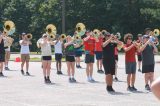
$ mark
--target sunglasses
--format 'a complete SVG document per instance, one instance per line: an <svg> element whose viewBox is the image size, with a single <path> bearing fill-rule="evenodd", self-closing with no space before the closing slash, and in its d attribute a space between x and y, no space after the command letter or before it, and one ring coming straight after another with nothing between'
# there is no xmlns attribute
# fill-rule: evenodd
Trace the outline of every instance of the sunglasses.
<svg viewBox="0 0 160 106"><path fill-rule="evenodd" d="M127 38L128 40L132 40L132 38Z"/></svg>

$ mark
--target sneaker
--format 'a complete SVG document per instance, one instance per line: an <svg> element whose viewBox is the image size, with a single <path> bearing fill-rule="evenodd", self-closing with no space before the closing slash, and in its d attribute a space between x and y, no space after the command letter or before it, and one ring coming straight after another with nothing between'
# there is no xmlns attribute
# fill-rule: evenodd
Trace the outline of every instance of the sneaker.
<svg viewBox="0 0 160 106"><path fill-rule="evenodd" d="M79 68L83 68L80 66L79 64Z"/></svg>
<svg viewBox="0 0 160 106"><path fill-rule="evenodd" d="M24 75L24 71L22 69L21 71L22 75Z"/></svg>
<svg viewBox="0 0 160 106"><path fill-rule="evenodd" d="M25 73L27 74L25 75L30 76L30 73L28 72Z"/></svg>
<svg viewBox="0 0 160 106"><path fill-rule="evenodd" d="M118 81L118 78L116 77L113 79L116 81Z"/></svg>
<svg viewBox="0 0 160 106"><path fill-rule="evenodd" d="M64 74L60 71L57 71L58 76L59 75L60 75Z"/></svg>
<svg viewBox="0 0 160 106"><path fill-rule="evenodd" d="M76 64L76 68L79 68L78 64L77 66Z"/></svg>
<svg viewBox="0 0 160 106"><path fill-rule="evenodd" d="M71 78L72 82L76 82L75 78Z"/></svg>
<svg viewBox="0 0 160 106"><path fill-rule="evenodd" d="M113 86L107 86L106 89L108 92L115 92L115 90L111 87Z"/></svg>
<svg viewBox="0 0 160 106"><path fill-rule="evenodd" d="M69 77L69 82L72 83L72 79L70 78Z"/></svg>
<svg viewBox="0 0 160 106"><path fill-rule="evenodd" d="M5 70L11 70L7 67L5 67Z"/></svg>
<svg viewBox="0 0 160 106"><path fill-rule="evenodd" d="M141 69L138 69L138 72L142 72Z"/></svg>
<svg viewBox="0 0 160 106"><path fill-rule="evenodd" d="M129 86L127 89L129 91L133 91L133 88Z"/></svg>
<svg viewBox="0 0 160 106"><path fill-rule="evenodd" d="M151 90L149 85L147 84L146 83L145 88L146 90L150 91Z"/></svg>
<svg viewBox="0 0 160 106"><path fill-rule="evenodd" d="M3 73L1 71L0 73L0 77L4 77Z"/></svg>
<svg viewBox="0 0 160 106"><path fill-rule="evenodd" d="M47 84L51 83L50 78L48 76L46 79L46 83L49 83Z"/></svg>
<svg viewBox="0 0 160 106"><path fill-rule="evenodd" d="M104 71L103 70L99 70L96 72L100 73L104 73Z"/></svg>
<svg viewBox="0 0 160 106"><path fill-rule="evenodd" d="M133 91L137 91L137 90L134 86L132 87L131 87Z"/></svg>
<svg viewBox="0 0 160 106"><path fill-rule="evenodd" d="M47 83L47 79L48 78L44 77L44 82Z"/></svg>
<svg viewBox="0 0 160 106"><path fill-rule="evenodd" d="M92 82L96 82L95 81L93 78L90 78L91 83Z"/></svg>

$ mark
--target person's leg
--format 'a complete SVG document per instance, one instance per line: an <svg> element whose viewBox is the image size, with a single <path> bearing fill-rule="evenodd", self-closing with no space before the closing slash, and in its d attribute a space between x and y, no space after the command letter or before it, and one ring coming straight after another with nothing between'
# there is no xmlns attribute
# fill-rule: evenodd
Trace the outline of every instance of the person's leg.
<svg viewBox="0 0 160 106"><path fill-rule="evenodd" d="M70 79L71 75L70 71L71 69L70 70L71 66L70 68L70 62L67 61L67 72Z"/></svg>
<svg viewBox="0 0 160 106"><path fill-rule="evenodd" d="M57 61L59 62L59 69L61 72L61 65L62 67L61 62L61 60Z"/></svg>
<svg viewBox="0 0 160 106"><path fill-rule="evenodd" d="M90 67L89 74L92 81L94 81L93 76L92 78L93 74L93 63L90 63Z"/></svg>
<svg viewBox="0 0 160 106"><path fill-rule="evenodd" d="M149 83L149 74L147 73L144 74L145 81L145 85L148 85Z"/></svg>
<svg viewBox="0 0 160 106"><path fill-rule="evenodd" d="M89 71L90 69L90 64L88 63L86 63L86 74L89 81L90 79Z"/></svg>
<svg viewBox="0 0 160 106"><path fill-rule="evenodd" d="M135 74L131 74L131 86L134 87L136 75Z"/></svg>
<svg viewBox="0 0 160 106"><path fill-rule="evenodd" d="M5 58L5 69L8 70L9 70L8 65L8 64L10 57L10 51L6 51Z"/></svg>
<svg viewBox="0 0 160 106"><path fill-rule="evenodd" d="M47 74L46 72L47 76L47 79L49 83L51 83L50 79L50 75L51 65L51 60L47 61L47 67L46 65Z"/></svg>
<svg viewBox="0 0 160 106"><path fill-rule="evenodd" d="M151 86L151 89L154 95L160 100L160 89L159 91L160 87L160 77L154 81Z"/></svg>
<svg viewBox="0 0 160 106"><path fill-rule="evenodd" d="M102 70L102 59L99 60L100 70Z"/></svg>
<svg viewBox="0 0 160 106"><path fill-rule="evenodd" d="M75 62L71 62L71 73L72 79L74 77L75 71Z"/></svg>
<svg viewBox="0 0 160 106"><path fill-rule="evenodd" d="M127 74L127 86L130 87L131 83L130 85L131 79L131 74Z"/></svg>
<svg viewBox="0 0 160 106"><path fill-rule="evenodd" d="M117 67L118 69L117 64L117 59L115 62L115 80L119 80L117 78Z"/></svg>
<svg viewBox="0 0 160 106"><path fill-rule="evenodd" d="M28 72L29 68L29 61L26 61L26 72Z"/></svg>
<svg viewBox="0 0 160 106"><path fill-rule="evenodd" d="M47 62L48 61L42 60L43 70L43 72L45 83L47 82L47 76L46 78L47 74L47 70L46 72L47 68Z"/></svg>
<svg viewBox="0 0 160 106"><path fill-rule="evenodd" d="M113 91L114 93L114 89L112 88L113 80L113 75L109 74L107 75L106 76L106 80L107 84L106 82L107 86L107 91Z"/></svg>
<svg viewBox="0 0 160 106"><path fill-rule="evenodd" d="M97 62L97 70L99 71L100 70L99 67L99 60L97 60L96 64Z"/></svg>
<svg viewBox="0 0 160 106"><path fill-rule="evenodd" d="M154 80L154 72L150 72L150 86Z"/></svg>
<svg viewBox="0 0 160 106"><path fill-rule="evenodd" d="M3 62L0 62L0 73L2 73L3 69Z"/></svg>
<svg viewBox="0 0 160 106"><path fill-rule="evenodd" d="M58 61L56 59L56 65L57 73L59 70L59 66L58 68L59 64L58 66Z"/></svg>

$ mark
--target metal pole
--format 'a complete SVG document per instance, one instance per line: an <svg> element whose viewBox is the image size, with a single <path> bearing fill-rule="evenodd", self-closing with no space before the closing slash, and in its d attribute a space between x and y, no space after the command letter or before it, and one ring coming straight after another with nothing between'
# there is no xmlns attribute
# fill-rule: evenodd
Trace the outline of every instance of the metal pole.
<svg viewBox="0 0 160 106"><path fill-rule="evenodd" d="M65 0L62 0L62 33L65 33Z"/></svg>

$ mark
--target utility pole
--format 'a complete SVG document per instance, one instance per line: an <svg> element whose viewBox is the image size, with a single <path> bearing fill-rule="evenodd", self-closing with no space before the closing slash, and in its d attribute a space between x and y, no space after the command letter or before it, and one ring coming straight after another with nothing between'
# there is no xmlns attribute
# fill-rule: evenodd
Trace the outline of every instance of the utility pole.
<svg viewBox="0 0 160 106"><path fill-rule="evenodd" d="M65 0L62 0L62 33L65 33Z"/></svg>

